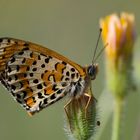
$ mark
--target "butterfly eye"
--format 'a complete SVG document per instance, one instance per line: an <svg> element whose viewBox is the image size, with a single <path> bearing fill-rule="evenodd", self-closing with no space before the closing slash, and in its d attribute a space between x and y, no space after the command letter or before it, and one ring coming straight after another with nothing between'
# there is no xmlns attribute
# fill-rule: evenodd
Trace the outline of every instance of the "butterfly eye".
<svg viewBox="0 0 140 140"><path fill-rule="evenodd" d="M87 70L88 74L91 78L93 81L96 77L96 75L98 71L98 66L96 65L90 65Z"/></svg>

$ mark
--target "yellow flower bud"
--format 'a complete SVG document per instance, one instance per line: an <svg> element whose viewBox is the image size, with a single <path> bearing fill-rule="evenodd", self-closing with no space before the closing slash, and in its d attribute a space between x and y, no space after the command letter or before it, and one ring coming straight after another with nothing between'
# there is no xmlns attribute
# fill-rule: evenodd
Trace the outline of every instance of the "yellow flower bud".
<svg viewBox="0 0 140 140"><path fill-rule="evenodd" d="M100 20L100 25L103 30L102 33L102 37L104 44L108 43L108 45L105 50L106 54L106 64L107 82L108 86L111 90L116 96L120 95L122 99L125 95L127 90L133 85L132 82L133 82L132 77L132 64L133 48L136 36L135 29L135 18L133 14L123 13L122 14L121 12L120 17L115 14L110 15Z"/></svg>
<svg viewBox="0 0 140 140"><path fill-rule="evenodd" d="M108 47L107 45L105 52L106 60L106 71L107 89L113 94L114 98L114 107L113 112L114 110L113 119L112 136L112 140L117 140L121 139L121 131L122 125L121 127L122 122L124 107L124 102L126 98L125 98L128 93L133 90L135 86L133 78L133 69L132 64L133 60L133 49L136 36L135 29L135 18L133 14L123 13L121 13L119 17L117 14L113 14L106 17L100 20L100 25L103 30L102 37L104 44L108 43Z"/></svg>
<svg viewBox="0 0 140 140"><path fill-rule="evenodd" d="M121 55L128 55L132 52L133 46L135 40L135 36L134 19L135 21L134 15L125 13L122 13L119 18L116 14L113 14L109 16L105 17L105 18L100 20L100 25L102 28L103 29L102 36L104 43L108 43L110 45L106 48L106 52L108 56L108 57L115 58L120 56Z"/></svg>

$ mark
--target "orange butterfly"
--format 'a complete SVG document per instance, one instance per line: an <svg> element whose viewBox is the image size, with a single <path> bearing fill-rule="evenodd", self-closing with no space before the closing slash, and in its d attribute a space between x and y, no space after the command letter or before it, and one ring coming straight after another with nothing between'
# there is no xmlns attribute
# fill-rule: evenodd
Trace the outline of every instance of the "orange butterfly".
<svg viewBox="0 0 140 140"><path fill-rule="evenodd" d="M32 115L37 112L61 99L67 94L69 95L71 99L80 97L82 95L89 97L93 95L84 94L89 92L90 92L91 84L91 80L94 80L98 71L98 67L97 64L92 64L86 67L83 67L70 60L59 54L49 49L39 45L29 42L21 40L10 38L0 38L0 81L13 96L16 100L19 103L25 108L30 115ZM90 102L90 97L89 100Z"/></svg>

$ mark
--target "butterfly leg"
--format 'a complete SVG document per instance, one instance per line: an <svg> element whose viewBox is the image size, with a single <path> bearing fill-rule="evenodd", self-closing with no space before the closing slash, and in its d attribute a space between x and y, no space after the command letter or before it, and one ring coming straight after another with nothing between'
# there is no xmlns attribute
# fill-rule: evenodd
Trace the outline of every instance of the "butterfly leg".
<svg viewBox="0 0 140 140"><path fill-rule="evenodd" d="M64 104L64 109L67 116L69 118L68 116L67 107L71 102L72 100L71 98L66 104L65 106Z"/></svg>
<svg viewBox="0 0 140 140"><path fill-rule="evenodd" d="M93 97L94 96L86 93L84 94L87 98L88 96L88 100L85 107L85 117L86 117L88 109L89 106L92 100L93 100L94 103L94 99L96 103L97 101L97 99ZM93 103L93 105L94 105L94 104Z"/></svg>
<svg viewBox="0 0 140 140"><path fill-rule="evenodd" d="M88 107L90 103L92 96L86 93L84 94L87 98L88 96L88 100L85 107L85 118L86 116Z"/></svg>
<svg viewBox="0 0 140 140"><path fill-rule="evenodd" d="M30 117L34 116L33 115L33 113L29 112L27 112Z"/></svg>
<svg viewBox="0 0 140 140"><path fill-rule="evenodd" d="M69 117L67 110L68 105L72 102L72 99L70 99L64 106L64 110L66 114L68 121L70 120ZM71 126L69 126L69 127L72 132ZM70 125L70 122L69 123Z"/></svg>

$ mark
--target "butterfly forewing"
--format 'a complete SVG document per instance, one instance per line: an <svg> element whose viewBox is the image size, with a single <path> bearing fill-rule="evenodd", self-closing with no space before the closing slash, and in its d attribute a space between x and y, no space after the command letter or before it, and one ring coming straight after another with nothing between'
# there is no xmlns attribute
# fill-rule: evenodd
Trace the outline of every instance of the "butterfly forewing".
<svg viewBox="0 0 140 140"><path fill-rule="evenodd" d="M3 38L5 39L0 39L1 44L0 45L0 66L1 81L6 88L11 92L14 97L26 110L32 114L39 111L45 107L55 102L63 97L69 91L71 87L70 85L72 81L77 81L82 75L84 78L84 74L83 68L64 57L51 50L29 42L25 42L20 40L10 39Z"/></svg>

